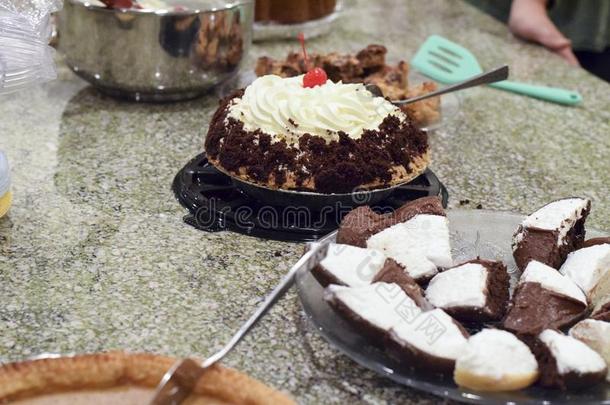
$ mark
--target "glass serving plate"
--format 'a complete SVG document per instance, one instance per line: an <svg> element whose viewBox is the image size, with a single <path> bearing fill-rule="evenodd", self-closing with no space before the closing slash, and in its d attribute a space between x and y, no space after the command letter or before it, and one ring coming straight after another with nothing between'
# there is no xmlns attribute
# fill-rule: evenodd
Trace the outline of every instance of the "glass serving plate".
<svg viewBox="0 0 610 405"><path fill-rule="evenodd" d="M398 383L439 396L464 402L494 404L610 404L610 383L606 382L582 391L566 392L534 386L519 391L505 392L478 392L457 387L451 377L427 375L409 368L408 365L398 363L378 348L372 345L342 318L335 314L323 299L323 288L309 272L298 272L296 278L296 284L301 303L308 318L319 333L333 346L359 364ZM450 225L452 252L456 263L478 257L503 261L507 266L511 279L511 292L518 278L519 273L512 257L511 246L512 234L524 217L520 214L482 210L449 210L447 214ZM587 229L588 238L608 235L603 232Z"/></svg>

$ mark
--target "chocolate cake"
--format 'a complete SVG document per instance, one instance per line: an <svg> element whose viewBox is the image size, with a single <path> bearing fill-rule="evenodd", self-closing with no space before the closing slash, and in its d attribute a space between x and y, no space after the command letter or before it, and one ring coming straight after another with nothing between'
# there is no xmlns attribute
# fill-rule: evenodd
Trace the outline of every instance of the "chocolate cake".
<svg viewBox="0 0 610 405"><path fill-rule="evenodd" d="M323 193L348 193L358 189L372 189L405 183L420 175L426 168L430 160L427 134L416 127L407 115L382 97L374 97L362 84L327 83L305 88L302 76L284 79L278 76L268 75L256 79L251 85L222 101L211 121L205 143L208 160L221 171L267 188L312 191Z"/></svg>
<svg viewBox="0 0 610 405"><path fill-rule="evenodd" d="M373 282L381 282L397 284L422 310L429 310L434 308L425 297L423 289L418 285L416 281L405 272L404 268L391 259L387 259L382 269L374 277Z"/></svg>
<svg viewBox="0 0 610 405"><path fill-rule="evenodd" d="M342 244L335 244L333 243L329 246L327 255L311 272L320 283L324 287L331 284L350 286L361 286L370 284L374 278L384 265L386 258L381 252Z"/></svg>
<svg viewBox="0 0 610 405"><path fill-rule="evenodd" d="M551 329L547 329L538 335L538 338L532 346L532 350L536 356L540 371L539 384L546 387L556 387L564 390L571 389L579 389L592 386L604 380L607 370L606 364L600 355L581 341Z"/></svg>
<svg viewBox="0 0 610 405"><path fill-rule="evenodd" d="M478 322L497 321L501 320L505 313L509 298L509 276L505 265L500 262L480 259L476 259L446 270L433 277L426 289L426 297L432 305L441 308L459 321L468 322Z"/></svg>
<svg viewBox="0 0 610 405"><path fill-rule="evenodd" d="M551 267L536 261L530 261L520 279L503 323L504 328L519 335L536 335L549 328L553 329L570 326L583 317L586 312L587 306L586 297L577 285Z"/></svg>
<svg viewBox="0 0 610 405"><path fill-rule="evenodd" d="M366 247L368 239L373 235L389 227L398 223L407 221L417 215L422 214L439 215L444 217L445 214L439 197L423 197L405 204L393 212L383 215L375 213L370 207L366 206L359 207L351 211L342 219L337 236L337 242L362 247Z"/></svg>
<svg viewBox="0 0 610 405"><path fill-rule="evenodd" d="M538 365L535 357L530 350L528 346L511 333L495 329L484 329L470 337L463 351L457 358L454 375L454 379L457 385L479 391L506 391L522 389L534 383L538 377Z"/></svg>
<svg viewBox="0 0 610 405"><path fill-rule="evenodd" d="M388 351L404 365L432 373L453 373L456 359L464 350L468 336L467 331L454 319L441 309L437 309L422 313L410 322L400 322L391 328L387 345Z"/></svg>
<svg viewBox="0 0 610 405"><path fill-rule="evenodd" d="M578 339L597 352L604 360L607 366L610 367L610 322L590 319L586 319L578 323L570 329L569 334L572 337ZM606 381L610 381L610 369L606 376Z"/></svg>
<svg viewBox="0 0 610 405"><path fill-rule="evenodd" d="M381 345L387 339L387 335L391 327L402 322L410 322L419 317L421 310L404 292L397 284L380 282L357 287L330 285L324 290L324 298L330 305L336 313L348 321L357 330L376 344Z"/></svg>
<svg viewBox="0 0 610 405"><path fill-rule="evenodd" d="M257 0L255 3L255 21L271 21L284 24L293 24L318 19L328 15L332 13L336 6L336 0L291 0L288 5L285 0Z"/></svg>
<svg viewBox="0 0 610 405"><path fill-rule="evenodd" d="M523 271L530 260L536 260L557 269L562 265L569 253L581 247L584 241L585 233L584 225L591 208L590 200L582 198L566 198L549 203L528 216L520 225L513 237L513 255L518 268Z"/></svg>
<svg viewBox="0 0 610 405"><path fill-rule="evenodd" d="M567 259L560 269L560 272L568 277L576 283L585 293L593 306L605 296L610 294L610 244L603 243L594 245L577 250L569 254Z"/></svg>
<svg viewBox="0 0 610 405"><path fill-rule="evenodd" d="M447 217L439 215L419 214L404 222L400 222L384 229L368 238L367 243L368 248L379 250L402 266L408 274L418 282L423 283L430 279L438 272L437 268L447 268L452 266L453 262L451 254L449 231Z"/></svg>

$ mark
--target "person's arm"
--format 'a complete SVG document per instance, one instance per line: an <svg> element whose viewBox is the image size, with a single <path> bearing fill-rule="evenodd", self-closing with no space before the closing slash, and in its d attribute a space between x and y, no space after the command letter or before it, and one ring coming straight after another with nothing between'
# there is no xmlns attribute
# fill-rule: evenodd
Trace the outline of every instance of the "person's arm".
<svg viewBox="0 0 610 405"><path fill-rule="evenodd" d="M571 41L561 33L550 19L547 13L546 8L547 0L513 0L509 18L509 28L514 35L527 40L541 44L550 50L558 54L571 64L576 66L580 65L572 50Z"/></svg>

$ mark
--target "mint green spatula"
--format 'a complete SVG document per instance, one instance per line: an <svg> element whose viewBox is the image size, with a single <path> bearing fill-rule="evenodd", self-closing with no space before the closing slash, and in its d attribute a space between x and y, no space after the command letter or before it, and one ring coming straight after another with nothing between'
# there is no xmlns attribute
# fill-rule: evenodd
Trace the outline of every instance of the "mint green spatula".
<svg viewBox="0 0 610 405"><path fill-rule="evenodd" d="M435 80L448 84L459 82L481 73L482 69L474 55L467 49L447 39L437 35L431 35L419 49L411 61L412 66L421 72ZM489 84L491 86L505 90L557 103L569 105L578 105L583 99L578 92L557 88L534 85L505 80Z"/></svg>

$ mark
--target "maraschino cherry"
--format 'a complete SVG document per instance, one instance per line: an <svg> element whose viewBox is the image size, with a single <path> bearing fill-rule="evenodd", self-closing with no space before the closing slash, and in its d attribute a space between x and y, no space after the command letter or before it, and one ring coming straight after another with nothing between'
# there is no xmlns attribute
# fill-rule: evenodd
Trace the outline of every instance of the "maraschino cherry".
<svg viewBox="0 0 610 405"><path fill-rule="evenodd" d="M322 68L316 67L312 69L309 69L303 78L303 87L310 88L321 85L325 84L328 78L326 72ZM306 65L310 65L309 64L308 58L305 46L305 39L303 33L298 33L298 39L301 44L302 49L305 62Z"/></svg>

